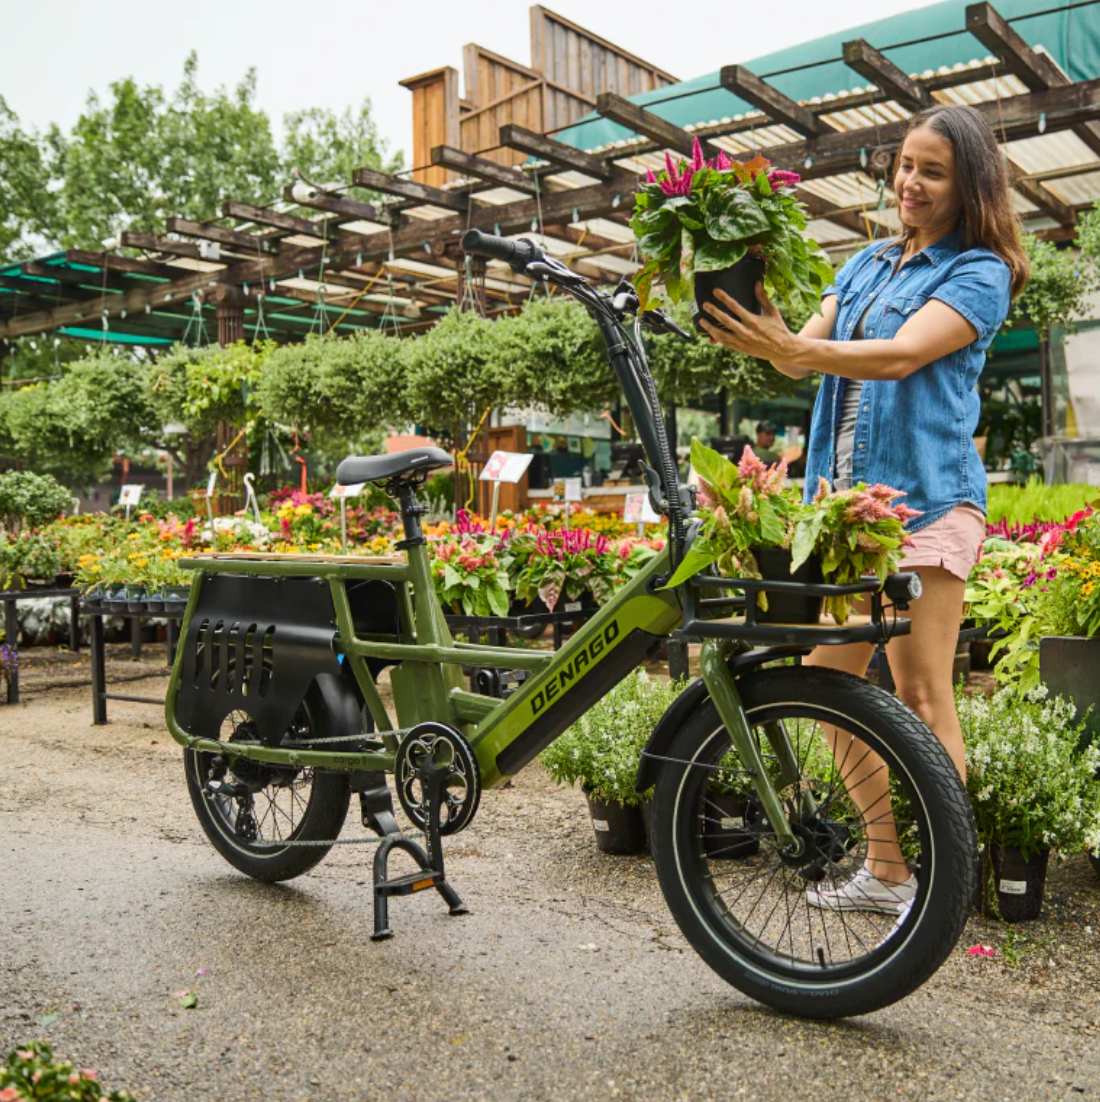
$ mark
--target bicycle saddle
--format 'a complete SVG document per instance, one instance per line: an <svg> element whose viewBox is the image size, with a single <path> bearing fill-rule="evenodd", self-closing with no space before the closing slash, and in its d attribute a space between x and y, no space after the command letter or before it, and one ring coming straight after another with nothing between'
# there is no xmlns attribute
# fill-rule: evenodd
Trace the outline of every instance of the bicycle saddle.
<svg viewBox="0 0 1100 1102"><path fill-rule="evenodd" d="M336 480L339 485L344 485L391 480L409 474L424 472L453 465L453 459L449 453L437 447L430 446L410 449L392 454L344 458L337 468Z"/></svg>

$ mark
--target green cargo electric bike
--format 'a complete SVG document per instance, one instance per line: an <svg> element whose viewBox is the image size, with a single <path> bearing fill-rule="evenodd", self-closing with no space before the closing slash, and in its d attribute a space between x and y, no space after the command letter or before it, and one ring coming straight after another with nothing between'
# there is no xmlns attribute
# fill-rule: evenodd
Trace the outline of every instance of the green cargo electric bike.
<svg viewBox="0 0 1100 1102"><path fill-rule="evenodd" d="M582 302L599 326L650 465L643 467L655 509L669 518L667 547L553 653L454 641L435 593L416 490L431 469L451 465L450 455L434 447L343 461L339 481L382 483L400 505L405 531L398 558L201 555L187 563L195 572L167 697L167 727L184 748L187 780L195 810L211 843L237 870L263 881L285 880L311 870L338 840L354 792L375 839L375 937L389 937L388 897L434 887L454 914L466 909L444 872L442 839L471 825L483 793L516 773L669 638L701 640L701 677L685 689L652 732L637 779L638 791L653 790L652 850L662 892L684 936L715 971L747 995L788 1013L825 1018L869 1012L909 994L936 970L957 942L976 883L976 840L966 794L943 746L917 717L890 694L854 676L797 664L813 647L860 641L880 644L910 627L896 612L919 594L919 579L909 574L842 587L699 576L671 590L665 584L693 538L691 493L680 484L642 344L642 329L675 330L659 312L641 313L629 283L608 295L525 240L510 241L471 230L462 241L467 252L508 262L516 272L556 284ZM822 908L814 894L846 883L865 862L870 837L894 824L917 893L905 905L879 912ZM866 593L871 619L854 626L792 626L758 621L756 595L761 586L822 595ZM888 771L891 795L860 813L845 780ZM496 696L468 691L465 669L491 671ZM407 852L418 871L391 877L386 864L395 848ZM376 684L388 666L396 717L387 714ZM398 828L388 778L414 831Z"/></svg>

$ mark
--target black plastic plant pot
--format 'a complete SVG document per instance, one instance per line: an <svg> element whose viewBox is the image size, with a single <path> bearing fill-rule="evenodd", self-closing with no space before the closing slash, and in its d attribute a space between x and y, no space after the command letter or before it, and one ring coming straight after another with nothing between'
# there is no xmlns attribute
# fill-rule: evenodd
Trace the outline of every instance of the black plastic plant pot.
<svg viewBox="0 0 1100 1102"><path fill-rule="evenodd" d="M709 858L721 860L754 856L759 850L759 840L747 827L751 818L749 806L738 793L710 789L707 794L704 814L703 831L704 852Z"/></svg>
<svg viewBox="0 0 1100 1102"><path fill-rule="evenodd" d="M162 591L158 589L147 593L144 604L144 610L150 613L158 614L164 612L166 607L164 595Z"/></svg>
<svg viewBox="0 0 1100 1102"><path fill-rule="evenodd" d="M714 296L714 290L720 289L751 313L759 314L761 308L755 292L755 285L763 280L765 268L763 261L756 257L747 256L732 267L716 271L695 272L695 289L694 322L701 330L700 320L705 319L716 323L715 319L704 310L704 304L710 302L726 313L730 312L729 307Z"/></svg>
<svg viewBox="0 0 1100 1102"><path fill-rule="evenodd" d="M1002 848L992 843L983 858L983 911L988 915L1001 917L1007 924L1036 920L1041 914L1050 850L1042 850L1025 858L1023 851L1014 847Z"/></svg>
<svg viewBox="0 0 1100 1102"><path fill-rule="evenodd" d="M640 808L612 802L604 802L596 799L586 790L586 797L598 847L601 852L609 854L637 854L645 851L647 840L644 820Z"/></svg>
<svg viewBox="0 0 1100 1102"><path fill-rule="evenodd" d="M126 606L128 611L132 613L138 613L144 611L146 599L146 590L144 586L135 584L125 586Z"/></svg>
<svg viewBox="0 0 1100 1102"><path fill-rule="evenodd" d="M761 623L786 624L816 624L820 621L825 598L778 590L768 590L767 594L768 608L764 611L757 606L756 613L757 621ZM813 555L792 574L791 570L792 556L790 550L781 548L764 548L752 550L764 580L791 582L806 584L824 584L820 559Z"/></svg>

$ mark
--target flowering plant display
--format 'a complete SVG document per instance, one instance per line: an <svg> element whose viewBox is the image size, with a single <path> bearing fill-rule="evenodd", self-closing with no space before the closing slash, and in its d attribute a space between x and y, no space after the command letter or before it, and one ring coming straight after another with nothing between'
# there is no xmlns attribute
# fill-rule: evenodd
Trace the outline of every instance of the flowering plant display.
<svg viewBox="0 0 1100 1102"><path fill-rule="evenodd" d="M650 676L640 667L617 685L538 757L556 783L580 784L598 801L635 806L647 801L653 792L637 793L634 788L641 755L656 724L686 686L687 681L669 682Z"/></svg>
<svg viewBox="0 0 1100 1102"><path fill-rule="evenodd" d="M438 540L433 546L432 573L440 600L455 611L470 616L507 616L509 607L509 591L512 587L506 563L499 554L499 545L495 536L465 534Z"/></svg>
<svg viewBox="0 0 1100 1102"><path fill-rule="evenodd" d="M549 532L527 531L514 533L508 541L508 548L518 564L515 574L515 588L517 596L529 604L537 597L553 612L563 595L568 601L578 601L588 591L598 604L602 604L611 596L623 572L623 560L613 553L608 538L601 534L594 536L588 529L560 529Z"/></svg>
<svg viewBox="0 0 1100 1102"><path fill-rule="evenodd" d="M127 1102L133 1097L125 1092L106 1089L100 1081L98 1069L78 1068L70 1062L55 1061L51 1049L44 1042L34 1041L9 1053L5 1064L0 1066L0 1102Z"/></svg>
<svg viewBox="0 0 1100 1102"><path fill-rule="evenodd" d="M794 517L798 507L793 491L786 487L786 462L767 467L747 445L737 466L729 459L693 438L691 445L691 463L699 477L698 510L701 526L687 553L668 582L669 587L682 583L703 570L713 566L721 576L761 578L753 549L788 546L792 538ZM762 608L767 608L765 595L761 592L757 596Z"/></svg>
<svg viewBox="0 0 1100 1102"><path fill-rule="evenodd" d="M643 309L650 301L653 284L660 281L672 302L693 298L695 273L731 268L749 254L765 260L765 288L777 304L790 309L819 311L821 291L833 281L833 269L821 247L804 235L808 216L793 187L801 180L797 173L771 169L770 161L759 155L744 163L722 154L707 161L696 138L692 159L675 161L666 153L666 169L657 175L651 171L636 198L631 225L645 263L634 280Z"/></svg>
<svg viewBox="0 0 1100 1102"><path fill-rule="evenodd" d="M18 671L19 667L19 658L18 651L14 643L5 642L0 645L0 683L7 684Z"/></svg>
<svg viewBox="0 0 1100 1102"><path fill-rule="evenodd" d="M1020 848L1027 858L1049 848L1064 854L1100 849L1100 743L1085 744L1081 737L1085 726L1078 721L1073 704L1060 698L1049 699L1044 686L1022 693L1013 688L1003 688L990 698L957 690L956 703L966 750L968 786L981 845Z"/></svg>
<svg viewBox="0 0 1100 1102"><path fill-rule="evenodd" d="M921 514L897 500L904 492L879 484L871 486L861 482L849 490L833 492L826 480L820 478L818 490L807 509L801 510L795 526L792 544L792 572L815 554L821 556L823 577L828 584L848 585L857 583L863 575L875 574L881 582L895 569L903 548L911 542L905 528L906 521ZM825 603L839 625L846 623L854 600L850 596L828 597Z"/></svg>
<svg viewBox="0 0 1100 1102"><path fill-rule="evenodd" d="M62 561L58 542L48 530L25 529L9 536L0 535L0 589L20 588L26 581L33 580L52 582L57 574L61 572Z"/></svg>

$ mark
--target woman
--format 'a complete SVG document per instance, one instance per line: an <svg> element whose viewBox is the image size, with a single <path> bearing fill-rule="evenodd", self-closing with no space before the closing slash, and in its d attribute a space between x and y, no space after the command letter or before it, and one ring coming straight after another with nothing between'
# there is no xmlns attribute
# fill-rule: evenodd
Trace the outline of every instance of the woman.
<svg viewBox="0 0 1100 1102"><path fill-rule="evenodd" d="M754 315L718 291L729 312L707 305L713 320L701 323L716 341L768 361L789 378L824 375L813 413L806 481L807 498L816 491L820 476L842 490L858 482L881 483L907 492L906 503L921 513L908 524L913 546L907 547L900 569L920 571L924 594L911 608L912 632L889 643L889 658L899 695L939 737L965 780L965 752L953 698L952 671L966 582L984 534L987 476L972 440L981 408L977 385L989 344L1028 277L1028 261L1020 242L1006 167L990 128L978 112L969 107L935 106L913 117L895 161L894 182L903 234L887 242L873 242L845 264L823 299L821 312L794 335L758 284L762 313ZM843 778L868 827L868 858L854 878L833 891L808 891L807 901L819 907L905 913L917 886L903 860L890 807L887 771L881 759L844 732L827 732L837 761L856 763ZM806 662L865 675L873 650L867 643L816 651Z"/></svg>

